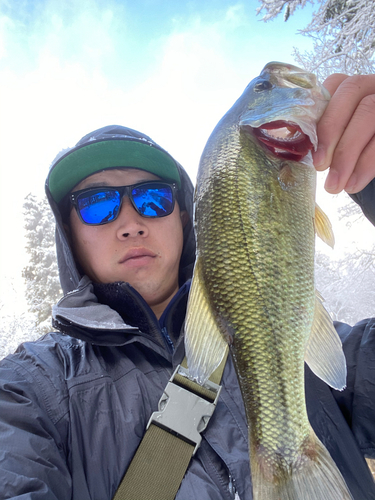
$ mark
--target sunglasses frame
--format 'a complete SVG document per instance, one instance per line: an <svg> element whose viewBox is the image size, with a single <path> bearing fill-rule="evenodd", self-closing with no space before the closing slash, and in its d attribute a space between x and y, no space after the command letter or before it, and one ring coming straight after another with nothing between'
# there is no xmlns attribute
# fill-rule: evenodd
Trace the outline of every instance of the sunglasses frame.
<svg viewBox="0 0 375 500"><path fill-rule="evenodd" d="M82 223L89 226L95 226L104 225L114 221L117 219L121 209L123 198L127 195L133 207L140 216L147 218L159 218L168 216L173 212L178 191L178 187L176 183L170 183L165 181L151 180L137 183L132 185L122 186L106 186L108 185L84 188L84 189L72 192L69 196L70 203L75 207L78 216ZM83 220L78 205L78 199L81 194L92 192L94 194L103 191L113 190L118 192L120 196L120 204L116 216L112 220L98 223L90 223ZM136 206L132 196L130 196L133 188L140 187L148 184L166 186L170 187L172 190L172 208L170 213L161 215L146 215L141 213Z"/></svg>

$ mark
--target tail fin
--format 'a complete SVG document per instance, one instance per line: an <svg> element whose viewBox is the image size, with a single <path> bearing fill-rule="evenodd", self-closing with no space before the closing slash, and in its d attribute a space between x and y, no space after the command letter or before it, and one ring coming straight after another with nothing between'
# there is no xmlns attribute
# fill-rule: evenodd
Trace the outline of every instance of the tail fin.
<svg viewBox="0 0 375 500"><path fill-rule="evenodd" d="M329 453L311 429L311 437L292 464L287 464L285 457L276 456L272 466L270 456L266 457L264 451L260 452L255 449L251 449L251 468L253 487L253 500L353 500L351 495L342 476Z"/></svg>

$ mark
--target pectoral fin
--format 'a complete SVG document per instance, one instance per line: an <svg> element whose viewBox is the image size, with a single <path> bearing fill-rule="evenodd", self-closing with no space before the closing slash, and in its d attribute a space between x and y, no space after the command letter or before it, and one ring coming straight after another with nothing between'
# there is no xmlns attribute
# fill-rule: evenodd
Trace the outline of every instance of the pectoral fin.
<svg viewBox="0 0 375 500"><path fill-rule="evenodd" d="M333 249L335 241L331 223L327 216L317 204L315 204L315 216L314 220L315 230L318 236Z"/></svg>
<svg viewBox="0 0 375 500"><path fill-rule="evenodd" d="M218 327L214 312L209 302L208 297L201 275L200 263L198 258L195 265L193 278L188 302L185 326L185 344L186 354L190 375L201 384L205 382L220 363L228 347L226 342Z"/></svg>
<svg viewBox="0 0 375 500"><path fill-rule="evenodd" d="M333 388L339 390L343 390L346 385L346 362L342 347L341 341L334 327L331 319L323 304L323 300L320 294L316 291L316 300L314 318L312 329L305 353L305 361L316 375Z"/></svg>

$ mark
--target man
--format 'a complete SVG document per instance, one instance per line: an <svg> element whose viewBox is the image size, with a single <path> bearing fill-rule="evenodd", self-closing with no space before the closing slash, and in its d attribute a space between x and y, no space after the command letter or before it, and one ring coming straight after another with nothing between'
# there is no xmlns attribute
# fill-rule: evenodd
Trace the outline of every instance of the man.
<svg viewBox="0 0 375 500"><path fill-rule="evenodd" d="M114 126L101 129L85 136L75 147L54 161L46 183L46 191L57 222L57 253L64 296L53 310L53 325L60 333L52 333L34 343L28 343L0 363L0 490L2 498L97 500L112 499L144 435L146 426L174 369L184 358L182 328L195 255L192 222L193 186L181 166L165 151L146 136L131 129ZM352 328L340 324L349 363L348 389L343 393L332 391L307 370L306 399L312 425L336 461L355 499L375 499L375 488L362 454L375 457L373 414L372 381L368 359L372 354L372 320ZM191 461L176 497L180 499L251 499L246 421L240 392L232 362L229 357L223 375L220 399L203 437L201 445ZM360 80L337 75L326 83L334 97L319 125L320 149L315 160L323 167L332 164L327 187L334 192L345 187L353 192L364 188L375 175L371 154L375 112L371 105L375 82L371 76ZM366 196L371 184L356 197L372 212ZM358 120L365 105L371 110L372 122L364 115Z"/></svg>

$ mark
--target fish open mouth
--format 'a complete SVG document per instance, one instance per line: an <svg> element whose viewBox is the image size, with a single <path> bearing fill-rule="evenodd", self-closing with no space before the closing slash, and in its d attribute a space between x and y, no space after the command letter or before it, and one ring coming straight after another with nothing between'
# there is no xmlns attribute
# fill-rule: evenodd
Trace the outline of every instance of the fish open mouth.
<svg viewBox="0 0 375 500"><path fill-rule="evenodd" d="M276 156L281 158L295 161L299 161L308 154L308 153L313 147L309 137L303 133L300 127L296 123L279 120L272 122L263 124L261 127L253 128L253 132L256 137L260 141Z"/></svg>

